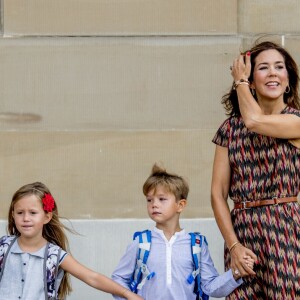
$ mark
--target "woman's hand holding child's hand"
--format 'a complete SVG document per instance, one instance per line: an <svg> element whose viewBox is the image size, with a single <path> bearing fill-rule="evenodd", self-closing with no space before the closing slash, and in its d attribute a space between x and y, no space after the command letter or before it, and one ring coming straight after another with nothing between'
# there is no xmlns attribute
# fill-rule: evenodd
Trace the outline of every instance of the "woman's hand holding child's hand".
<svg viewBox="0 0 300 300"><path fill-rule="evenodd" d="M231 251L231 267L233 275L233 276L236 280L242 277L244 277L251 276L256 274L253 270L255 262L257 261L257 256L249 249L240 244Z"/></svg>
<svg viewBox="0 0 300 300"><path fill-rule="evenodd" d="M255 262L253 258L251 256L247 255L245 257L244 255L244 260L243 264L245 268L249 268L249 269L253 270ZM235 280L240 279L238 278L249 276L249 273L247 274L242 275L239 271L237 272L238 269L235 270L235 271L232 269L233 276Z"/></svg>
<svg viewBox="0 0 300 300"><path fill-rule="evenodd" d="M255 262L253 258L250 256L244 256L244 258L246 266L253 270Z"/></svg>

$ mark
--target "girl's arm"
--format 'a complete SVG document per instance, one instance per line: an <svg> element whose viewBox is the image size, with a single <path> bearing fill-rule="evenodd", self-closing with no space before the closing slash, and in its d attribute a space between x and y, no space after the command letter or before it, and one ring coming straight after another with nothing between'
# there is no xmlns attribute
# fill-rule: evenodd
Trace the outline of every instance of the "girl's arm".
<svg viewBox="0 0 300 300"><path fill-rule="evenodd" d="M230 183L230 177L231 173L228 155L228 148L216 145L215 155L214 159L211 192L211 201L216 221L226 243L229 249L235 242L239 242L233 228L229 207L227 201ZM249 256L256 261L257 259L256 255L251 250L244 247L240 243L231 250L231 268L234 270L238 270L242 276L253 275L256 273L246 266L244 258L245 256Z"/></svg>
<svg viewBox="0 0 300 300"><path fill-rule="evenodd" d="M127 288L129 288L130 287L131 279L135 270L136 262L137 262L138 250L139 242L138 244L138 239L135 239L132 243L128 245L124 254L121 258L118 264L114 270L111 277L114 281ZM115 297L115 299L120 299L117 297Z"/></svg>
<svg viewBox="0 0 300 300"><path fill-rule="evenodd" d="M291 139L300 138L300 117L292 114L280 114L280 111L276 114L264 114L257 102L251 94L249 86L245 84L240 84L236 89L238 97L240 111L244 122L247 128L252 131L260 134L276 138ZM233 77L235 82L241 79L248 79L251 68L250 55L240 55L240 57L234 61L232 72ZM245 56L246 63L244 63L244 58Z"/></svg>
<svg viewBox="0 0 300 300"><path fill-rule="evenodd" d="M139 300L144 299L139 296L115 282L111 279L84 266L74 259L71 255L67 255L63 261L60 266L63 270L69 273L80 280L93 287L104 292L119 296L129 300Z"/></svg>

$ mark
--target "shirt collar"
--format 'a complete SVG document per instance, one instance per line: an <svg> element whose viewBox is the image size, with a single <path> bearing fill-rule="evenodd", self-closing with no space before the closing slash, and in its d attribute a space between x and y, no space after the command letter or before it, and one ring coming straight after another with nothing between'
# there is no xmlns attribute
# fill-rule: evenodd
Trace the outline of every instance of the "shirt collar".
<svg viewBox="0 0 300 300"><path fill-rule="evenodd" d="M157 233L164 238L165 238L165 236L163 230L161 230L156 227L154 227L153 231ZM185 229L180 230L182 231L176 232L175 233L173 236L173 237L175 236L177 237L185 235Z"/></svg>
<svg viewBox="0 0 300 300"><path fill-rule="evenodd" d="M45 251L45 249L46 245L41 248L35 252L31 253L25 252L21 249L18 243L18 238L13 244L11 248L10 252L16 254L22 254L26 253L30 255L38 257L44 259Z"/></svg>

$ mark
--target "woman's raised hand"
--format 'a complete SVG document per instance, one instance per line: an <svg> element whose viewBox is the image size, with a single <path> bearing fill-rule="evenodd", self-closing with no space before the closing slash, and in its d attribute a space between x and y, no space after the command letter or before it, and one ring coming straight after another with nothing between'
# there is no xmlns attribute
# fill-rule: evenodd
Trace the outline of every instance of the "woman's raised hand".
<svg viewBox="0 0 300 300"><path fill-rule="evenodd" d="M245 56L245 54L240 54L233 62L233 64L231 68L231 74L235 82L241 80L241 79L248 80L249 77L251 72L251 67L250 52L247 52Z"/></svg>

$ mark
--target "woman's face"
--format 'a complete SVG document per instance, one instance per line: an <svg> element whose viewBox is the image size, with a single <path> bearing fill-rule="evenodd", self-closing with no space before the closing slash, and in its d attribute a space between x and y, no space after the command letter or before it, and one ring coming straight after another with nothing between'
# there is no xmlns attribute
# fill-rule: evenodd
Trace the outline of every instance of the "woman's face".
<svg viewBox="0 0 300 300"><path fill-rule="evenodd" d="M262 51L256 58L253 73L253 83L251 84L251 88L255 89L258 100L267 99L274 100L281 99L283 102L283 95L289 83L288 74L285 63L284 58L281 53L274 49Z"/></svg>

